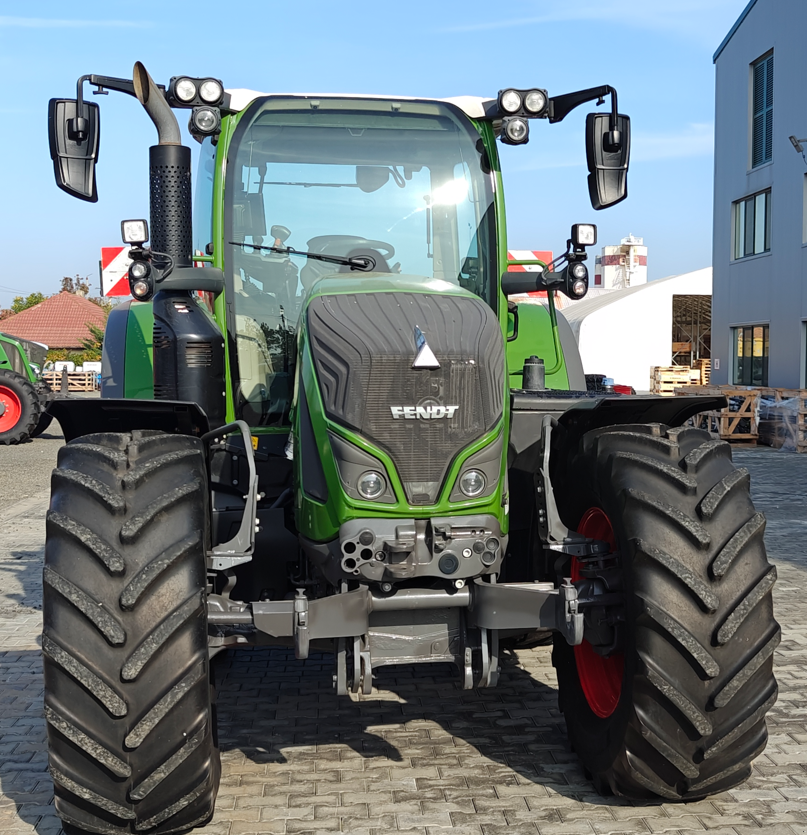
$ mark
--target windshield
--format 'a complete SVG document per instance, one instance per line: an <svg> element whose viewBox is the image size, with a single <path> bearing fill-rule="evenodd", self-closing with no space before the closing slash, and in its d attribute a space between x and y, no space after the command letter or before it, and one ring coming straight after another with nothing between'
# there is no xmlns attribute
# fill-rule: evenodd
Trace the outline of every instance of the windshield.
<svg viewBox="0 0 807 835"><path fill-rule="evenodd" d="M463 113L438 102L398 102L387 100L272 98L257 101L240 122L228 158L226 218L226 258L233 285L237 346L234 379L239 381L235 410L252 425L284 425L287 421L294 367L295 332L303 295L320 279L351 272L351 266L304 257L305 252L340 258L372 258L372 271L352 271L353 276L409 274L445 280L476 293L495 309L497 296L492 180L479 136ZM285 246L298 253L283 252Z"/></svg>

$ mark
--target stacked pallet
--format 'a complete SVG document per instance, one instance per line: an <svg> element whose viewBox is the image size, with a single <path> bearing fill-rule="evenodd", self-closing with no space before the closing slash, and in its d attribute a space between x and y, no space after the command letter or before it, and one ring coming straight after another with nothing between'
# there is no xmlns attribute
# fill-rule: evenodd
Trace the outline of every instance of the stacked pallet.
<svg viewBox="0 0 807 835"><path fill-rule="evenodd" d="M79 392L91 392L98 389L98 374L94 372L67 372L68 390ZM54 371L47 371L42 374L43 379L47 382L54 391L60 390L62 381L63 373Z"/></svg>
<svg viewBox="0 0 807 835"><path fill-rule="evenodd" d="M696 360L693 367L697 369L700 373L701 378L700 383L701 385L708 386L710 383L711 359L700 359Z"/></svg>
<svg viewBox="0 0 807 835"><path fill-rule="evenodd" d="M679 366L657 367L651 367L650 384L651 393L667 396L674 396L676 387L697 385L701 385L701 373L699 369L694 369L688 366Z"/></svg>

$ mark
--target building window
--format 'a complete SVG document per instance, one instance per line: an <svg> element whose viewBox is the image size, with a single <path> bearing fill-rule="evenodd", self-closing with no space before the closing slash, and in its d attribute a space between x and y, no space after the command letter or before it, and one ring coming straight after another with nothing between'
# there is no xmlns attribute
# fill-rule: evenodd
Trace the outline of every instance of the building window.
<svg viewBox="0 0 807 835"><path fill-rule="evenodd" d="M752 69L752 83L753 87L752 96L752 167L756 167L772 159L773 115L773 53L754 63Z"/></svg>
<svg viewBox="0 0 807 835"><path fill-rule="evenodd" d="M771 223L771 190L766 190L734 203L733 208L734 231L733 236L733 258L737 259L770 251Z"/></svg>
<svg viewBox="0 0 807 835"><path fill-rule="evenodd" d="M734 384L753 386L768 386L769 329L769 325L752 325L733 328L734 350Z"/></svg>

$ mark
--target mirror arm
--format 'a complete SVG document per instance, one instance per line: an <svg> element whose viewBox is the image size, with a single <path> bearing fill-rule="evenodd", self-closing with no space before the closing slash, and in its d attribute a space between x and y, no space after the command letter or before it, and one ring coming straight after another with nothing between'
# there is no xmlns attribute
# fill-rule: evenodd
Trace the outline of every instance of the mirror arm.
<svg viewBox="0 0 807 835"><path fill-rule="evenodd" d="M598 99L598 103L602 103L606 95L611 95L611 130L616 132L618 108L616 89L607 84L602 86L553 97L549 99L549 119L550 123L560 122L574 109L580 105Z"/></svg>

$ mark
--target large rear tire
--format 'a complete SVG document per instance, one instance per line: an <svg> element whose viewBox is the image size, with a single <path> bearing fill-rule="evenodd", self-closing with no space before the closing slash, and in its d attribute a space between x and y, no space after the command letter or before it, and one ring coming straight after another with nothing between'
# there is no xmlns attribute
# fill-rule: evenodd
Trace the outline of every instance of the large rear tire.
<svg viewBox="0 0 807 835"><path fill-rule="evenodd" d="M84 831L103 833L166 833L186 830L212 816L220 771L210 687L206 616L207 474L200 440L152 432L89 435L73 441L60 449L58 469L53 472L51 509L48 514L44 577L43 648L50 771L54 782L56 811L65 823Z"/></svg>
<svg viewBox="0 0 807 835"><path fill-rule="evenodd" d="M772 656L782 634L773 616L772 589L777 570L768 563L763 541L764 517L755 511L750 499L748 471L733 467L729 446L696 429L641 425L605 429L587 433L565 484L573 485L576 494L562 496L562 513L567 524L584 527L589 535L606 540L611 529L625 587L626 599L624 653L603 660L588 646L573 648L556 636L553 658L558 673L559 697L571 743L598 790L636 798L692 800L729 789L749 777L751 761L763 751L768 737L764 716L777 697Z"/></svg>
<svg viewBox="0 0 807 835"><path fill-rule="evenodd" d="M41 409L36 390L33 385L23 377L13 372L0 369L0 445L14 445L24 442L34 435L40 417Z"/></svg>

